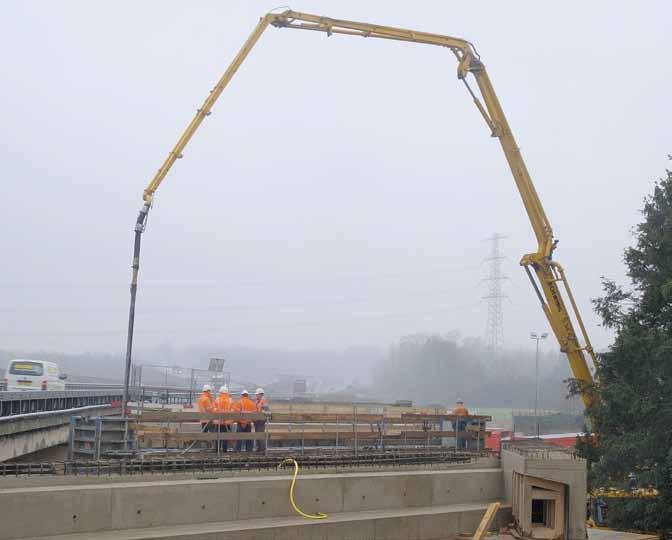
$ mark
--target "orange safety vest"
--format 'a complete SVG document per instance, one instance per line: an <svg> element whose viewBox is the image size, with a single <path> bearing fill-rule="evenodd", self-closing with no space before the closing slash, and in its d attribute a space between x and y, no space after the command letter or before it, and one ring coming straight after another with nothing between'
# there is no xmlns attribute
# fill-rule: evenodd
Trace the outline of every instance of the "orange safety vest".
<svg viewBox="0 0 672 540"><path fill-rule="evenodd" d="M468 410L463 406L465 405L458 405L453 409L453 413L454 415L463 416L468 416L469 414Z"/></svg>
<svg viewBox="0 0 672 540"><path fill-rule="evenodd" d="M245 413L258 412L255 404L248 396L242 396L233 406L233 411L241 413ZM246 427L251 422L247 421L241 420L238 421L239 425Z"/></svg>
<svg viewBox="0 0 672 540"><path fill-rule="evenodd" d="M255 403L257 411L258 412L263 412L268 409L268 401L264 398L260 398L262 399L257 399Z"/></svg>
<svg viewBox="0 0 672 540"><path fill-rule="evenodd" d="M231 397L228 393L220 393L217 398L214 402L214 412L221 413L231 412L233 404ZM233 422L229 420L223 420L224 425L229 425ZM215 424L219 425L223 422L215 419Z"/></svg>
<svg viewBox="0 0 672 540"><path fill-rule="evenodd" d="M197 400L197 405L199 412L205 412L209 413L214 411L214 401L210 392L203 392L199 397L198 402Z"/></svg>

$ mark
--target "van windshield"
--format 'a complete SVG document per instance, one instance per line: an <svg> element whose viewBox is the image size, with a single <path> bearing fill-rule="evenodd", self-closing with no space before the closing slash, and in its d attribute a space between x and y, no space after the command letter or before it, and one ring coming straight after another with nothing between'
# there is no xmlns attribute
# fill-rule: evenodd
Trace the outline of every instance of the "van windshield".
<svg viewBox="0 0 672 540"><path fill-rule="evenodd" d="M9 370L9 374L17 375L42 376L44 371L43 364L38 362L26 361L21 361L19 362L14 362L10 365Z"/></svg>

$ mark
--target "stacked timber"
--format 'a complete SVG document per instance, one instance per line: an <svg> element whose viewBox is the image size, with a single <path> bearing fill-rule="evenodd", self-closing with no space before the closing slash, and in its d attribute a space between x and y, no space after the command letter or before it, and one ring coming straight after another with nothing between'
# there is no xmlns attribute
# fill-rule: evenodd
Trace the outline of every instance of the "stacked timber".
<svg viewBox="0 0 672 540"><path fill-rule="evenodd" d="M210 413L145 410L138 413L135 418L135 430L139 448L179 450L200 441L206 441L216 447L215 441L257 440L266 442L266 447L312 447L381 448L408 446L455 446L461 449L482 448L486 435L486 422L492 419L488 416L457 416L437 408L429 410L397 407L373 411L361 406L313 404L291 404L285 407L273 406L273 414L253 413ZM203 422L235 422L242 421L266 420L266 431L257 433L218 432L203 432L201 428Z"/></svg>

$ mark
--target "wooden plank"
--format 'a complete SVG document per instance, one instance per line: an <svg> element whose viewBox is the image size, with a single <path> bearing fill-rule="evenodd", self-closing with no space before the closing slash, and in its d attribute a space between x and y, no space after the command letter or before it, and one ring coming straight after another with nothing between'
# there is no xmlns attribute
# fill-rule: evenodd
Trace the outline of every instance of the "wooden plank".
<svg viewBox="0 0 672 540"><path fill-rule="evenodd" d="M491 416L459 416L451 414L433 414L403 413L399 416L394 416L366 413L354 414L351 408L347 413L277 412L271 414L271 421L291 423L309 423L313 422L350 424L354 422L375 424L380 422L418 424L425 422L454 421L458 420L473 421L491 421ZM145 410L136 417L137 421L146 423L153 422L169 422L173 423L220 419L236 421L241 420L264 420L269 418L263 413L202 413L194 411L177 412L173 411L153 411Z"/></svg>
<svg viewBox="0 0 672 540"><path fill-rule="evenodd" d="M450 413L444 414L429 414L407 413L402 413L401 417L402 421L409 421L418 422L427 421L431 422L442 421L454 421L461 420L469 422L470 421L492 421L492 417L483 415L473 415L461 416Z"/></svg>
<svg viewBox="0 0 672 540"><path fill-rule="evenodd" d="M209 420L227 420L238 421L242 420L247 421L264 420L268 419L264 413L211 413L189 412L159 411L145 411L136 417L136 421L145 423L158 422L172 423L202 421Z"/></svg>
<svg viewBox="0 0 672 540"><path fill-rule="evenodd" d="M420 439L425 438L429 435L429 438L452 438L456 436L456 432L454 431L403 431L399 433L401 437ZM470 432L463 431L457 433L462 439L478 439L478 434Z"/></svg>
<svg viewBox="0 0 672 540"><path fill-rule="evenodd" d="M500 506L500 502L490 503L473 537L473 540L482 540L485 535L490 527L495 517Z"/></svg>
<svg viewBox="0 0 672 540"><path fill-rule="evenodd" d="M166 433L174 433L178 432L177 427L170 427L158 425L148 424L138 424L133 428L138 432L142 432L147 433L145 432Z"/></svg>
<svg viewBox="0 0 672 540"><path fill-rule="evenodd" d="M267 437L264 432L254 433L256 432L236 432L214 433L209 432L179 433L158 433L151 432L147 433L137 433L138 440L142 442L150 441L214 441L219 440L223 441L252 440L263 440Z"/></svg>
<svg viewBox="0 0 672 540"><path fill-rule="evenodd" d="M141 442L152 441L183 441L244 440L266 440L266 432L261 432L257 433L253 432L240 433L236 432L229 432L217 434L208 432L204 433L199 432L187 433L162 433L149 432L136 434L138 438ZM337 440L336 432L327 433L319 432L308 433L292 432L276 433L268 432L268 440L273 441L310 441ZM369 440L380 440L380 434L372 432L370 433L358 433L356 438L360 441ZM355 434L351 432L339 432L338 437L339 441L355 439ZM398 439L398 436L386 436L385 439Z"/></svg>
<svg viewBox="0 0 672 540"><path fill-rule="evenodd" d="M364 424L377 423L390 420L382 415L368 414L358 414L354 416L351 411L347 414L321 413L272 412L270 421L282 423L330 423L351 424L354 422Z"/></svg>
<svg viewBox="0 0 672 540"><path fill-rule="evenodd" d="M380 434L376 432L359 432L355 435L353 431L345 432L330 432L303 432L298 431L294 432L269 432L269 440L296 441L304 440L307 441L334 441L337 439L341 441L346 440L351 440L356 437L358 441L369 440L380 440Z"/></svg>
<svg viewBox="0 0 672 540"><path fill-rule="evenodd" d="M202 432L171 432L137 431L138 439L145 441L152 440L194 441L229 440L264 440L267 434L263 432L226 432L222 433ZM356 438L361 441L371 441L380 439L380 432L369 432L337 431L302 431L286 432L268 431L268 439L272 441L315 441L352 440ZM455 431L402 431L393 434L389 433L383 435L385 440L421 440L432 439L448 437L455 437ZM478 435L470 432L457 432L462 439L476 439Z"/></svg>

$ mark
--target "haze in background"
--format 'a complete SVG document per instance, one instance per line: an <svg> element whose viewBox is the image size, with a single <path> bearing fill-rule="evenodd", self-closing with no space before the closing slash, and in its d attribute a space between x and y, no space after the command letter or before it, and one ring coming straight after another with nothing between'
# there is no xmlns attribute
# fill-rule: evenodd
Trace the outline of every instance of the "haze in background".
<svg viewBox="0 0 672 540"><path fill-rule="evenodd" d="M456 76L456 61L447 49L271 28L267 31L159 191L144 239L136 329L137 351L152 350L160 345L338 350L361 345L384 349L407 334L458 331L461 336L482 336L487 315L482 282L489 245L482 241L496 231L505 235L506 271L505 338L510 347L532 348L528 332L549 330L518 260L536 244L503 155ZM150 2L8 2L0 22L1 69L5 76L0 103L3 224L0 335L3 350L123 353L125 347L132 232L143 189L261 15L277 5L269 2L202 2L198 6L165 0ZM468 8L431 0L411 7L408 2L313 1L293 4L295 10L461 36L473 40L489 70L559 240L557 257L566 267L596 349L609 343L588 301L599 294L602 274L624 281L621 254L643 198L666 163L669 146L669 95L672 67L665 59L671 47L669 3L567 2L555 5L530 1L502 4L471 2Z"/></svg>
<svg viewBox="0 0 672 540"><path fill-rule="evenodd" d="M351 347L344 350L311 349L293 350L205 345L182 347L161 346L137 351L135 362L142 366L142 384L199 390L203 383L211 383L212 373L205 372L211 356L226 358L224 370L230 377L230 390L235 396L243 387L253 391L258 386L264 387L270 398L307 397L323 400L394 402L399 399L410 400L417 404L452 406L458 397L464 397L469 406L530 409L534 407L535 387L535 354L528 349L508 350L493 360L480 340L458 338L455 332L442 335L418 334L404 337L386 350L372 347ZM122 382L123 356L94 353L78 354L0 350L0 370L15 356L55 361L68 376L68 381L101 384ZM564 381L571 376L568 364L563 355L547 348L539 352L539 408L581 412L582 406L579 399L566 400L568 392ZM295 394L294 382L305 380L307 394Z"/></svg>

